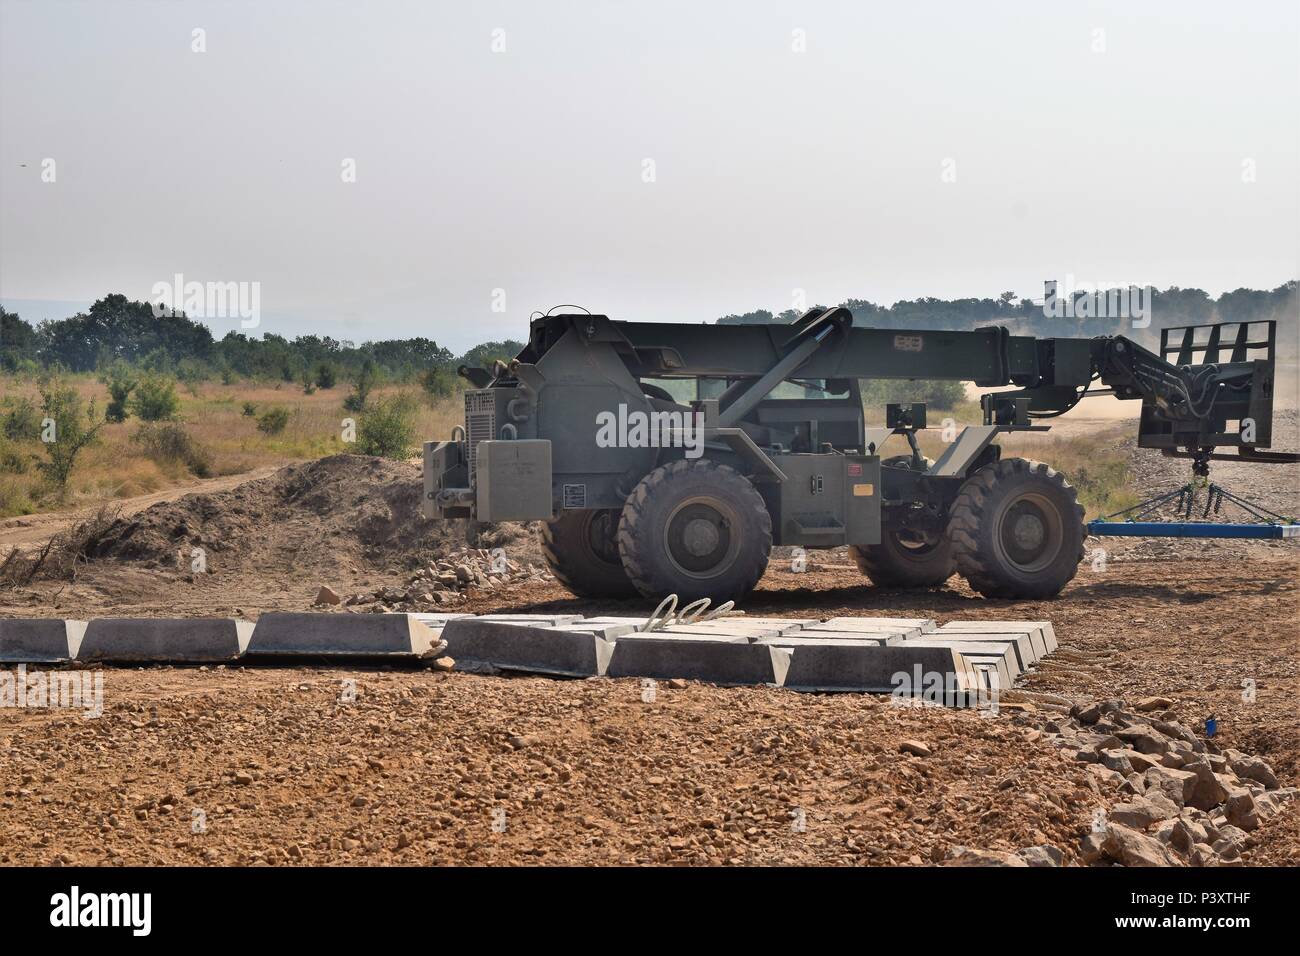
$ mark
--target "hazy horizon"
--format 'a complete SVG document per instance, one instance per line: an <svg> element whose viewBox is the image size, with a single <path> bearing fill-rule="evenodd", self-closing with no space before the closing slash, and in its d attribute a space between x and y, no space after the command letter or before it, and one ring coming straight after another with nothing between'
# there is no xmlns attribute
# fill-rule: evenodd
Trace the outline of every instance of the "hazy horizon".
<svg viewBox="0 0 1300 956"><path fill-rule="evenodd" d="M158 281L259 283L262 323L248 333L320 334L356 341L424 335L457 350L488 339L522 338L531 311L571 302L627 320L704 321L757 309L861 298L886 306L901 299L1042 295L1044 279L1202 288L1212 296L1241 287L1271 289L1300 275L1300 89L1296 68L1300 13L1295 4L1095 3L1050 8L1028 2L907 8L840 3L541 4L71 3L0 0L0 302L30 321L66 317L112 291L145 301ZM218 338L240 322L208 320Z"/></svg>

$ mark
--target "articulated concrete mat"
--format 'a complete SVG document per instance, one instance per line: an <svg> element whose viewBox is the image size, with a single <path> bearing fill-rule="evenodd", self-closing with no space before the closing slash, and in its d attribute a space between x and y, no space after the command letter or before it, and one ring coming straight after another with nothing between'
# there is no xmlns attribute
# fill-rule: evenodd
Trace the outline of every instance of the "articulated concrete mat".
<svg viewBox="0 0 1300 956"><path fill-rule="evenodd" d="M1051 653L1057 649L1058 645L1052 624L1048 622L972 621L957 621L943 625L938 632L942 636L958 634L975 634L1002 635L1023 634L1029 637L1039 658Z"/></svg>
<svg viewBox="0 0 1300 956"><path fill-rule="evenodd" d="M1017 675L1027 670L1041 658L1029 633L995 634L986 634L940 631L923 635L918 638L909 639L909 643L919 640L949 644L956 643L974 647L977 651L984 645L988 645L1000 651L1004 648L1009 648L1014 652L1015 671Z"/></svg>
<svg viewBox="0 0 1300 956"><path fill-rule="evenodd" d="M783 687L804 691L841 691L887 693L897 692L907 696L919 696L927 686L939 681L945 690L943 702L962 704L979 685L980 677L960 653L950 648L939 646L914 647L909 644L877 645L861 641L829 639L819 643L801 643L792 647L793 656Z"/></svg>
<svg viewBox="0 0 1300 956"><path fill-rule="evenodd" d="M366 658L416 661L446 652L461 670L501 670L570 677L684 678L726 685L764 684L802 691L875 692L958 706L978 705L991 692L1011 688L1014 681L1057 646L1050 622L977 621L952 622L937 628L932 619L838 617L829 621L733 616L641 632L646 618L631 616L582 617L572 614L471 615L456 613L401 614L264 613L256 625L230 619L0 620L0 662L26 663L107 662L213 662L303 657Z"/></svg>
<svg viewBox="0 0 1300 956"><path fill-rule="evenodd" d="M268 613L260 616L247 647L247 657L303 656L424 658L429 656L440 646L437 631L409 614Z"/></svg>
<svg viewBox="0 0 1300 956"><path fill-rule="evenodd" d="M639 677L663 679L684 678L719 684L773 684L779 686L784 682L791 655L790 649L754 643L731 636L709 637L663 637L646 635L630 640L621 637L615 643L607 674L611 677Z"/></svg>
<svg viewBox="0 0 1300 956"><path fill-rule="evenodd" d="M89 621L73 658L79 662L225 662L239 658L247 645L253 627L252 623L219 618L177 619L147 618L102 618Z"/></svg>
<svg viewBox="0 0 1300 956"><path fill-rule="evenodd" d="M604 676L615 645L604 638L598 629L582 630L582 623L559 626L543 623L517 623L479 618L461 618L447 622L440 637L447 642L447 654L457 661L457 666L489 665L499 669L565 676Z"/></svg>
<svg viewBox="0 0 1300 956"><path fill-rule="evenodd" d="M1020 665L1015 646L1011 641L975 641L943 639L931 636L910 640L904 643L903 647L918 647L927 646L952 648L973 662L992 663L998 666L1003 674L1005 682L1001 685L1004 689L1025 670Z"/></svg>
<svg viewBox="0 0 1300 956"><path fill-rule="evenodd" d="M0 619L0 662L11 663L60 663L68 661L74 656L86 627L86 622L60 619Z"/></svg>

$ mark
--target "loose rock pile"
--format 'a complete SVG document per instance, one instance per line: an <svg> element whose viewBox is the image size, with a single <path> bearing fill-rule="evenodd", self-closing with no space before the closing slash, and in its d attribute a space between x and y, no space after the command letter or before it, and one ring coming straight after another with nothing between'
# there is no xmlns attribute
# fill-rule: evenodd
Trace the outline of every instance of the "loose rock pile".
<svg viewBox="0 0 1300 956"><path fill-rule="evenodd" d="M1202 738L1175 718L1169 698L1147 698L1131 708L1117 698L1069 708L1069 712L1037 726L1048 740L1086 764L1096 792L1104 798L1114 793L1123 799L1102 816L1100 812L1080 848L1080 860L1091 865L1121 864L1127 866L1193 865L1198 866L1240 865L1252 842L1251 833L1298 795L1297 787L1282 787L1266 761ZM1033 722L1033 714L1021 714L1014 719Z"/></svg>
<svg viewBox="0 0 1300 956"><path fill-rule="evenodd" d="M543 583L554 580L549 571L542 565L522 564L511 560L498 550L464 548L453 552L414 573L405 588L386 586L371 592L362 592L343 598L331 589L323 586L314 602L318 605L364 606L365 612L384 613L453 606L464 602L468 589L499 590L513 585Z"/></svg>

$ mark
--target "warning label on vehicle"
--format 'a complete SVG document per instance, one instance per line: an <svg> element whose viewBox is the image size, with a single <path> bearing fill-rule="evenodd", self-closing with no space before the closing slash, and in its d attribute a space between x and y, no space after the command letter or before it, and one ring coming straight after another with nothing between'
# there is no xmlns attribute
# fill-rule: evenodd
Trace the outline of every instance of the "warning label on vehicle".
<svg viewBox="0 0 1300 956"><path fill-rule="evenodd" d="M894 346L895 350L911 352L920 352L923 348L923 337L920 335L894 335Z"/></svg>

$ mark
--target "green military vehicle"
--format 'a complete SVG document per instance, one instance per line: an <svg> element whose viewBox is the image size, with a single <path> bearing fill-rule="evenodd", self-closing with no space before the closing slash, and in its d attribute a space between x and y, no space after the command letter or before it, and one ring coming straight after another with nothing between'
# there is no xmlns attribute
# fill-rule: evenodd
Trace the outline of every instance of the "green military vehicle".
<svg viewBox="0 0 1300 956"><path fill-rule="evenodd" d="M1053 597L1076 574L1085 536L1082 510L1067 479L1044 463L1001 456L999 433L1047 429L1042 420L1071 410L1098 378L1116 398L1142 400L1139 445L1194 459L1200 470L1214 457L1268 462L1272 408L1274 328L1265 322L1164 329L1160 355L1123 336L1053 338L1013 335L1000 326L961 332L856 328L848 309L812 309L792 324L743 326L621 322L590 313L549 315L532 321L528 343L516 358L491 370L466 368L465 425L450 438L424 446L425 513L431 517L542 522L545 555L557 579L578 596L740 600L758 583L774 545L824 549L848 545L863 573L878 586L928 588L958 573L986 597ZM859 381L882 378L972 381L980 388L1016 387L982 397L983 424L962 428L935 462L921 456L915 434L927 425L924 405L889 405L884 427L866 426ZM911 453L882 459L878 450L894 434L906 437Z"/></svg>

